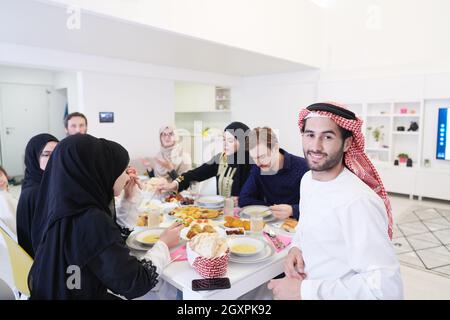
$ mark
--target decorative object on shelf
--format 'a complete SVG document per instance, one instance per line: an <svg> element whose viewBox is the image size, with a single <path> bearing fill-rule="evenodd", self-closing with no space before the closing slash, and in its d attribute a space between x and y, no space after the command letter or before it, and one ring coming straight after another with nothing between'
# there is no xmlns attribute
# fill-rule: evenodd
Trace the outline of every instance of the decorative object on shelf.
<svg viewBox="0 0 450 320"><path fill-rule="evenodd" d="M409 158L408 154L404 153L399 153L401 154L398 154L399 163L404 164L406 163Z"/></svg>
<svg viewBox="0 0 450 320"><path fill-rule="evenodd" d="M425 159L424 162L424 167L429 168L431 167L431 163L429 159Z"/></svg>
<svg viewBox="0 0 450 320"><path fill-rule="evenodd" d="M370 130L372 134L372 136L377 144L381 147L383 143L382 143L384 138L384 134L381 129L382 129L385 127L382 125L374 128L370 127L367 128L369 132Z"/></svg>
<svg viewBox="0 0 450 320"><path fill-rule="evenodd" d="M398 133L399 132L405 131L405 127L403 126L398 126L397 129Z"/></svg>
<svg viewBox="0 0 450 320"><path fill-rule="evenodd" d="M412 167L413 165L412 159L410 158L408 158L407 161L406 166L408 167Z"/></svg>
<svg viewBox="0 0 450 320"><path fill-rule="evenodd" d="M408 109L406 108L401 108L400 110L400 114L407 114L408 113Z"/></svg>
<svg viewBox="0 0 450 320"><path fill-rule="evenodd" d="M412 121L408 130L406 131L411 131L415 132L418 131L419 127L417 123L418 122Z"/></svg>
<svg viewBox="0 0 450 320"><path fill-rule="evenodd" d="M412 111L411 109L409 113L411 114L415 114L416 112L415 108L414 110L413 108Z"/></svg>
<svg viewBox="0 0 450 320"><path fill-rule="evenodd" d="M399 160L397 159L395 160L394 161L394 166L398 166L399 164Z"/></svg>
<svg viewBox="0 0 450 320"><path fill-rule="evenodd" d="M210 128L208 126L206 129L205 127L202 131L202 137L204 137L204 138L208 137Z"/></svg>

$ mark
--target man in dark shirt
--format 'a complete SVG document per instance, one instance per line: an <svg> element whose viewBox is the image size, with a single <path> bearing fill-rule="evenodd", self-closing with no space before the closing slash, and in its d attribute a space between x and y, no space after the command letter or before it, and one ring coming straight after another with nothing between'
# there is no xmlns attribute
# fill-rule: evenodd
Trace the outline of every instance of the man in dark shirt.
<svg viewBox="0 0 450 320"><path fill-rule="evenodd" d="M239 207L251 205L265 205L269 206L274 216L279 219L284 219L292 217L298 220L299 216L300 184L301 178L309 169L305 159L291 154L279 147L278 139L272 129L267 127L253 129L249 136L249 147L250 155L257 166L253 167L248 178L241 191L239 198Z"/></svg>

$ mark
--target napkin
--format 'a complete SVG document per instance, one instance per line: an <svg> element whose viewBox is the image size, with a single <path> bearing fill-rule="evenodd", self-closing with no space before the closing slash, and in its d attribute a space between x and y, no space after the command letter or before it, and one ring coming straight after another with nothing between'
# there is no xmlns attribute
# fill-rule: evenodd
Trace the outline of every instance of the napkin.
<svg viewBox="0 0 450 320"><path fill-rule="evenodd" d="M268 235L269 234L263 233L264 236L268 242L276 251L278 253L287 248L289 248L288 247L292 241L292 237L287 236L277 235L276 238L273 238ZM280 242L284 244L284 248L279 248L279 247L275 245L276 240L277 238Z"/></svg>
<svg viewBox="0 0 450 320"><path fill-rule="evenodd" d="M186 249L186 245L183 245L174 251L170 253L171 259L173 259L179 255L182 255L173 261L186 261L187 259Z"/></svg>

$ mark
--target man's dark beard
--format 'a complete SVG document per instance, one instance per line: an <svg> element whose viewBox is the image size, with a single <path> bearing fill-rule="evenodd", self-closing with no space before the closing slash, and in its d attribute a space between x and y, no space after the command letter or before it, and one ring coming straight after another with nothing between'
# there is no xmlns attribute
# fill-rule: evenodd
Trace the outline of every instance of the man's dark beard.
<svg viewBox="0 0 450 320"><path fill-rule="evenodd" d="M304 151L305 155L306 155L306 159L311 170L319 172L328 171L332 169L341 163L342 161L343 156L344 152L344 146L342 146L342 148L335 153L331 155L327 155L327 157L326 161L322 165L318 166L312 163L309 158L308 154L309 150L308 152ZM321 153L319 152L314 152L317 153Z"/></svg>

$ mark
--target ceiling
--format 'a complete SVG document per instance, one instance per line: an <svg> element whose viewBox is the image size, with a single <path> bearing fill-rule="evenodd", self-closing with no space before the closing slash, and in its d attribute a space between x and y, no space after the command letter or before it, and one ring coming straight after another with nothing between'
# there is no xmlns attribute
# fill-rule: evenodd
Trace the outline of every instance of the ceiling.
<svg viewBox="0 0 450 320"><path fill-rule="evenodd" d="M57 4L27 0L1 0L0 5L0 41L24 45L113 58L200 71L219 73L240 76L249 76L308 70L313 68L305 65L224 45L186 36L147 26L110 17L102 16L82 10L80 29L71 30L66 26L69 15L66 7Z"/></svg>

